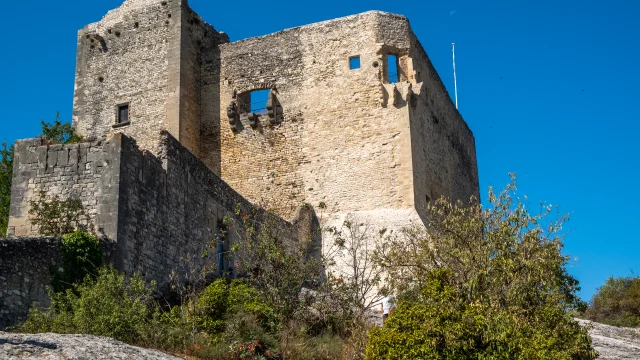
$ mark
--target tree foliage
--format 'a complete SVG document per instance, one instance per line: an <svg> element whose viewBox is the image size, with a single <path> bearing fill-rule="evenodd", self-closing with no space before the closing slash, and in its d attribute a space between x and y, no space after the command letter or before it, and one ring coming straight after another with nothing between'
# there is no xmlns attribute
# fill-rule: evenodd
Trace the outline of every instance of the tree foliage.
<svg viewBox="0 0 640 360"><path fill-rule="evenodd" d="M554 306L540 306L533 309L501 308L478 302L471 303L467 301L467 296L455 282L454 277L443 269L430 272L416 301L403 301L392 313L382 328L378 327L371 330L367 353L367 359L481 359L506 360L555 359L559 360L594 359L596 354L589 346L590 340L585 330L560 307Z"/></svg>
<svg viewBox="0 0 640 360"><path fill-rule="evenodd" d="M615 326L632 327L640 327L640 277L635 276L615 278L610 277L602 287L601 286L591 300L589 306L584 315L588 319L601 323Z"/></svg>
<svg viewBox="0 0 640 360"><path fill-rule="evenodd" d="M6 236L8 224L10 204L12 177L13 171L14 149L13 145L8 146L5 140L0 149L0 237Z"/></svg>
<svg viewBox="0 0 640 360"><path fill-rule="evenodd" d="M66 234L62 237L62 272L55 271L52 285L55 292L60 292L82 283L87 276L94 278L98 271L98 269L104 264L102 246L96 236L78 228L76 231Z"/></svg>
<svg viewBox="0 0 640 360"><path fill-rule="evenodd" d="M59 119L59 112L57 112L56 117L53 123L46 122L41 119L42 131L42 137L54 143L61 144L65 144L76 143L82 141L82 137L76 133L71 123L62 123Z"/></svg>
<svg viewBox="0 0 640 360"><path fill-rule="evenodd" d="M368 358L391 359L411 358L411 344L419 344L435 358L445 358L454 352L462 358L533 359L592 359L595 355L586 331L578 326L571 317L573 312L584 309L587 305L577 297L578 282L565 271L569 258L562 255L563 240L562 225L568 218L562 215L549 219L555 208L542 205L540 215L531 214L524 203L514 196L516 181L512 177L512 182L499 194L489 191L489 205L486 209L473 200L468 204L452 203L442 198L429 207L429 223L427 227L407 229L401 237L388 237L377 251L378 261L385 270L390 284L398 293L403 304L389 318L402 317L389 323L397 325L376 330L371 333ZM415 319L414 315L423 320L419 328L401 324L406 320ZM380 341L397 350L388 353L380 352ZM555 339L561 339L566 346L561 346ZM437 311L453 312L444 316ZM449 333L453 338L441 337ZM408 347L402 346L404 340Z"/></svg>

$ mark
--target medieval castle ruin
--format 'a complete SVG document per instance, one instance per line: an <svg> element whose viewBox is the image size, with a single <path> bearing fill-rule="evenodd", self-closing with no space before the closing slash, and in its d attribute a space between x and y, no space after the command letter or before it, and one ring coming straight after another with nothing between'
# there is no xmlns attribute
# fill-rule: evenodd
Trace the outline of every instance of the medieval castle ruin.
<svg viewBox="0 0 640 360"><path fill-rule="evenodd" d="M118 269L162 282L186 254L198 254L216 236L223 216L234 215L234 207L288 200L303 211L280 210L277 214L292 238L309 232L314 211L322 207L321 225L339 224L348 216L355 216L379 227L396 228L427 220L426 203L441 196L464 200L479 193L474 137L453 103L425 52L404 16L374 11L295 28L235 42L203 21L183 0L126 0L120 7L79 31L73 117L74 128L87 141L71 145L45 145L40 138L17 141L8 239L0 241L0 327L23 315L32 301L47 302L44 287L50 280L49 268L60 262L57 240L41 238L29 219L29 203L42 189L50 196L81 199L98 234L114 244L110 259Z"/></svg>

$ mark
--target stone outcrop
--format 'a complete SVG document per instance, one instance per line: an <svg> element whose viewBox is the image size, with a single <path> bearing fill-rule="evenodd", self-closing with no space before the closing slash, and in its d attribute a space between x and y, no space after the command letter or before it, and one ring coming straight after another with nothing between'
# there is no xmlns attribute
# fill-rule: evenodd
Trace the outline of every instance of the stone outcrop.
<svg viewBox="0 0 640 360"><path fill-rule="evenodd" d="M109 338L86 335L35 334L16 334L0 332L0 358L6 360L106 360L178 360L179 358L158 351L131 346Z"/></svg>
<svg viewBox="0 0 640 360"><path fill-rule="evenodd" d="M15 359L28 360L34 359L69 360L94 359L98 360L117 359L172 360L178 358L156 351L133 347L108 338L85 335L75 335L41 334L33 335L4 333L0 332L0 358L11 360ZM640 329L620 328L577 319L582 325L589 326L594 348L600 353L599 360L635 360L640 359Z"/></svg>
<svg viewBox="0 0 640 360"><path fill-rule="evenodd" d="M598 359L603 360L635 360L640 359L640 329L616 327L593 322L587 320L575 319L584 326L589 326L594 348L598 351L600 355Z"/></svg>

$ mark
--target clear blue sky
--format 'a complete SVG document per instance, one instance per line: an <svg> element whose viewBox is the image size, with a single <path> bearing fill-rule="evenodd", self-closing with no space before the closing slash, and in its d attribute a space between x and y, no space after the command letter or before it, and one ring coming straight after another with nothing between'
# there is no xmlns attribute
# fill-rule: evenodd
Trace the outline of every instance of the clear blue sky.
<svg viewBox="0 0 640 360"><path fill-rule="evenodd" d="M456 42L460 110L475 135L482 193L491 185L502 187L508 180L508 171L518 173L521 191L528 195L532 207L540 200L559 205L561 210L571 213L565 252L580 259L569 271L581 281L583 298L588 299L608 276L629 276L631 268L640 273L640 185L639 116L635 109L640 98L640 69L637 65L640 57L640 27L637 20L640 9L639 1L550 0L356 1L227 1L191 0L190 5L206 20L235 40L269 33L286 28L370 10L382 10L406 15L449 90L453 90L451 43ZM3 3L3 20L0 24L0 35L2 47L0 99L3 110L0 137L10 141L38 134L40 119L52 121L57 110L65 121L71 117L77 31L87 23L99 20L107 11L120 5L121 0L79 1L22 0Z"/></svg>

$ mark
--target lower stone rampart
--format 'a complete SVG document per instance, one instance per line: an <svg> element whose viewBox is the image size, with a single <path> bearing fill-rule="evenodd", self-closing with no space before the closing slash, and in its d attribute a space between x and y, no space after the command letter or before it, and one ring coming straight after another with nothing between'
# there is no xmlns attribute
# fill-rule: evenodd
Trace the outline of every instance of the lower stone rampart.
<svg viewBox="0 0 640 360"><path fill-rule="evenodd" d="M60 267L60 243L57 239L36 237L38 229L30 226L29 203L42 190L49 197L74 197L82 200L90 214L89 225L106 244L105 259L119 270L129 274L141 274L149 281L156 281L161 291L166 288L171 278L186 280L190 274L214 274L235 265L231 244L242 239L242 221L239 214L252 214L272 225L286 241L310 240L314 236L318 221L310 205L300 208L293 224L258 208L235 191L167 132L161 132L158 156L139 149L134 140L122 134L117 134L103 142L61 146L39 145L32 140L23 142L17 147L12 204L10 224L16 224L13 228L35 237L0 240L0 328L10 325L23 318L34 301L46 306L49 301L45 289L51 280L51 268ZM222 257L219 256L218 239L223 240ZM225 236L218 236L224 230Z"/></svg>
<svg viewBox="0 0 640 360"><path fill-rule="evenodd" d="M49 299L45 287L50 284L52 271L58 269L61 265L61 258L60 251L61 243L59 239L53 238L17 238L13 239L0 239L0 329L11 326L27 316L29 306L35 301L44 306L49 305Z"/></svg>

